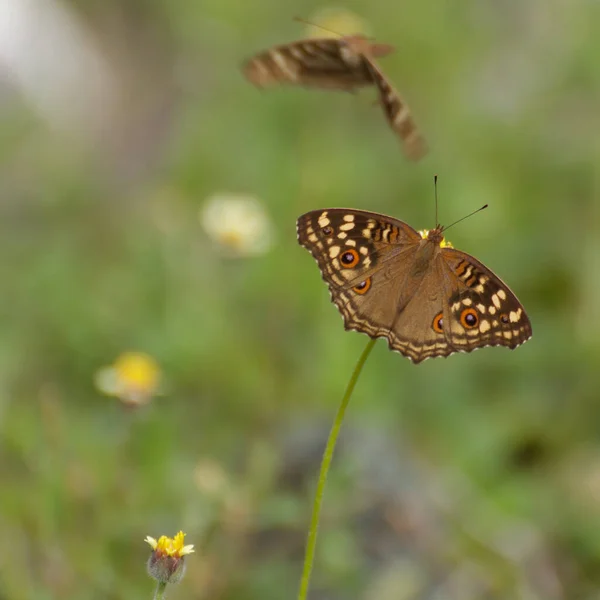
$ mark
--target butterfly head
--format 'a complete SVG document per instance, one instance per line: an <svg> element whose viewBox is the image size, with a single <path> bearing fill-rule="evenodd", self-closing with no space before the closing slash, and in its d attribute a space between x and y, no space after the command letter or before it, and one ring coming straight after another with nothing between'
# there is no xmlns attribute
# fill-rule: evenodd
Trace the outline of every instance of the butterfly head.
<svg viewBox="0 0 600 600"><path fill-rule="evenodd" d="M429 230L419 230L418 232L422 238L431 242L441 248L453 248L452 243L444 238L443 233L443 227L438 225L436 228Z"/></svg>

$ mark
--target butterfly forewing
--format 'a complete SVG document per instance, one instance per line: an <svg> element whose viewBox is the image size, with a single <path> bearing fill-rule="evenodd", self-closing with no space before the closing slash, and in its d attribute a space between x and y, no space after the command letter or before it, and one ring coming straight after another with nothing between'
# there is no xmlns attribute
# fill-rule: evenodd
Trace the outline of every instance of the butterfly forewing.
<svg viewBox="0 0 600 600"><path fill-rule="evenodd" d="M245 63L243 71L248 80L260 87L266 87L278 84L292 84L325 89L336 89L350 91L360 87L372 84L372 77L362 54L356 51L355 45L348 44L348 38L323 38L302 40L288 44L274 47L255 56Z"/></svg>
<svg viewBox="0 0 600 600"><path fill-rule="evenodd" d="M374 271L379 269L398 254L415 247L421 239L419 233L404 222L379 214L351 209L327 209L308 212L298 218L297 225L298 239L300 244L309 250L317 262L326 282L341 287L352 287ZM357 259L356 265L349 268L343 268L341 261L344 251L355 252Z"/></svg>
<svg viewBox="0 0 600 600"><path fill-rule="evenodd" d="M345 327L376 337L386 338L390 347L417 363L430 357L447 356L456 352L469 352L480 347L500 345L514 348L531 337L531 325L523 307L508 287L484 265L464 252L441 246L441 228L433 229L425 238L404 222L383 215L350 209L323 209L305 214L298 219L298 240L313 255L330 290L332 300L343 316Z"/></svg>

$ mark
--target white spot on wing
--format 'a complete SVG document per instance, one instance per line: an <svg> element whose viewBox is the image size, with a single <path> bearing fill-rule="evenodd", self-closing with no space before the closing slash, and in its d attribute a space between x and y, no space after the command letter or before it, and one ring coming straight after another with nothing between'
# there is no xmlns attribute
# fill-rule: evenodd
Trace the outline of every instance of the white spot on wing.
<svg viewBox="0 0 600 600"><path fill-rule="evenodd" d="M274 62L278 67L290 80L295 81L297 80L297 73L295 70L286 59L279 51L274 50L271 52L271 56Z"/></svg>

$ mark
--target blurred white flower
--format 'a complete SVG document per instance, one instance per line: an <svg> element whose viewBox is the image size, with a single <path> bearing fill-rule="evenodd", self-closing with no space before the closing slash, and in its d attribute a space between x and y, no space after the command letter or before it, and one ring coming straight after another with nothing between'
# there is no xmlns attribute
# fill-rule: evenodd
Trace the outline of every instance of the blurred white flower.
<svg viewBox="0 0 600 600"><path fill-rule="evenodd" d="M355 13L347 9L340 7L326 7L312 14L308 21L315 25L309 25L306 31L306 35L312 38L337 37L336 34L341 36L357 34L370 35L370 29L367 22Z"/></svg>
<svg viewBox="0 0 600 600"><path fill-rule="evenodd" d="M226 493L230 486L229 478L223 467L216 461L209 458L201 458L197 464L194 470L193 478L196 485L200 491L208 496L215 497L221 497Z"/></svg>
<svg viewBox="0 0 600 600"><path fill-rule="evenodd" d="M270 219L263 206L256 198L248 195L228 193L217 193L209 198L200 210L200 220L207 234L228 254L232 256L247 256L263 254L269 250L273 242L272 225Z"/></svg>

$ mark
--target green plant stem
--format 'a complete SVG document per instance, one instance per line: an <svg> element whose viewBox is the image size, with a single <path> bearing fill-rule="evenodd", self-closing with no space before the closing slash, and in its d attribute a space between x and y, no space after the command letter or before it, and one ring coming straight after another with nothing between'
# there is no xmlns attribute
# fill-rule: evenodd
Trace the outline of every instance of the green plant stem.
<svg viewBox="0 0 600 600"><path fill-rule="evenodd" d="M165 597L165 592L166 586L167 584L163 582L159 582L156 589L154 596L154 600L163 600Z"/></svg>
<svg viewBox="0 0 600 600"><path fill-rule="evenodd" d="M310 581L315 552L319 522L324 491L330 466L342 423L350 398L363 367L373 347L376 340L371 338L363 351L356 365L349 381L330 432L323 456L314 501L310 527L307 540L303 570L298 596L298 600L306 600Z"/></svg>

